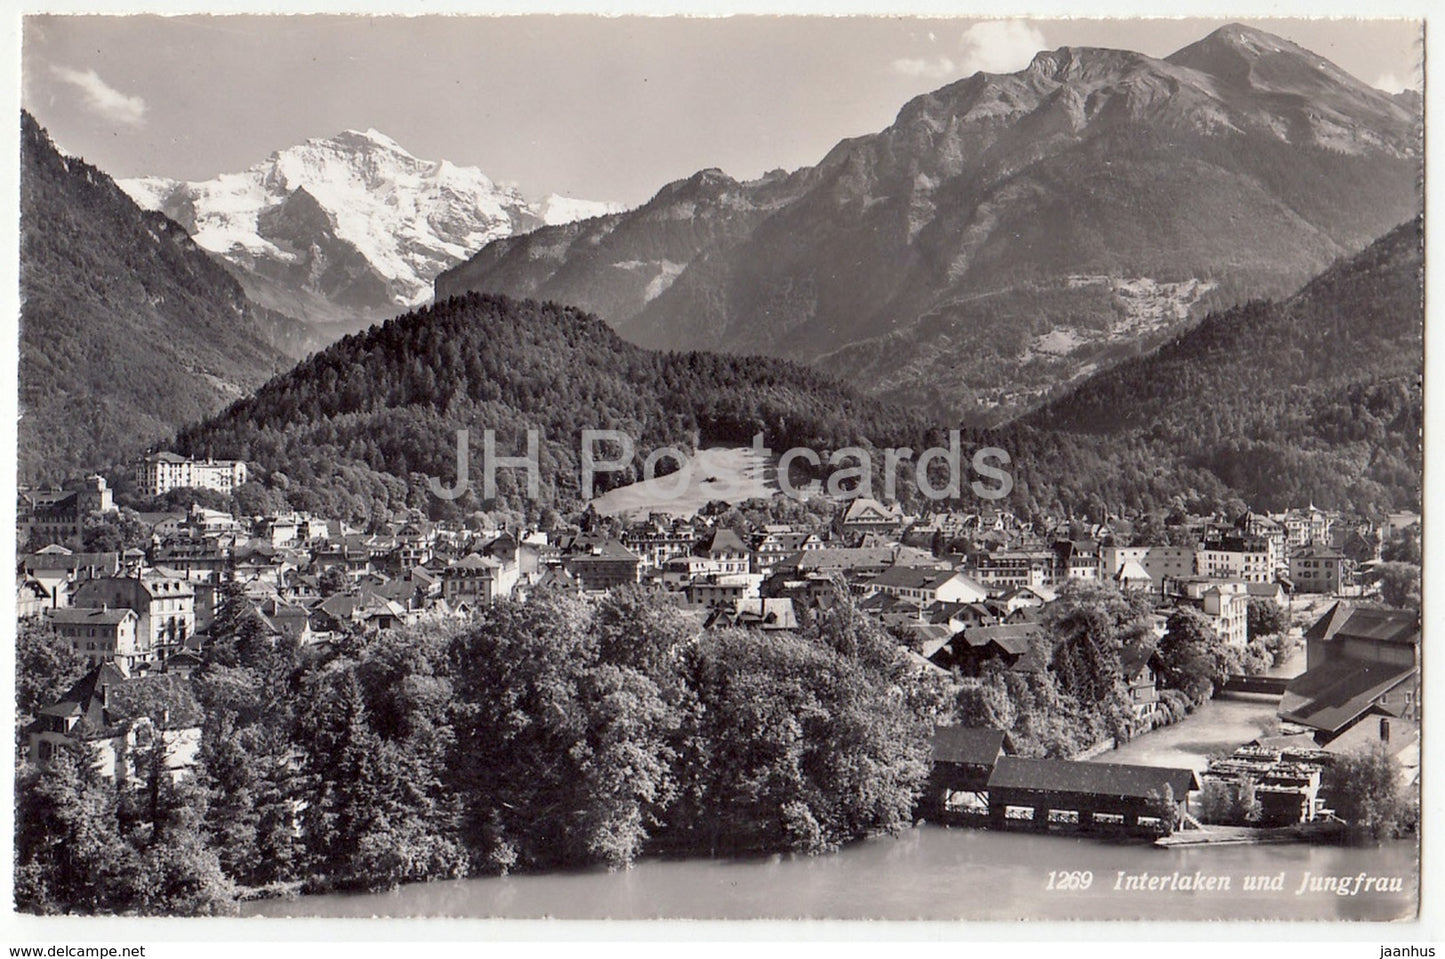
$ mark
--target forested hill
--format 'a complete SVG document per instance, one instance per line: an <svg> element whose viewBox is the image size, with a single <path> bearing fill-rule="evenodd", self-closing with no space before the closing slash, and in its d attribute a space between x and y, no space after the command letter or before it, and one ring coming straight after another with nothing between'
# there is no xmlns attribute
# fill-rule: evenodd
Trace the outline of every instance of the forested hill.
<svg viewBox="0 0 1445 959"><path fill-rule="evenodd" d="M222 413L181 433L176 444L182 453L246 458L291 506L364 522L405 504L453 517L479 508L521 510L520 472L500 471L501 499L480 501L482 430L496 429L500 456L522 452L528 426L541 429L541 504L578 508L578 436L583 429L618 429L635 438L637 458L666 445L688 450L707 442L747 443L760 430L775 452L798 444L825 451L851 445L923 449L939 442L943 424L856 394L827 376L787 361L711 354L652 352L625 342L600 320L573 307L468 293L335 343ZM1286 302L1252 304L1217 315L1158 351L1090 380L1076 393L1004 429L964 431L964 451L992 444L1009 452L1016 487L1006 506L1028 516L1166 509L1179 502L1192 510L1275 508L1302 503L1373 510L1408 507L1419 500L1421 395L1421 224L1415 220L1322 275ZM470 429L472 493L452 503L427 492L427 476L449 482L455 474L455 430ZM607 474L598 489L630 480L627 474Z"/></svg>
<svg viewBox="0 0 1445 959"><path fill-rule="evenodd" d="M138 451L184 424L215 411L291 363L271 342L289 322L250 305L235 280L193 243L182 228L162 215L142 211L104 173L81 160L62 156L33 116L21 112L21 282L19 467L24 481L54 481L78 470L93 469Z"/></svg>
<svg viewBox="0 0 1445 959"><path fill-rule="evenodd" d="M482 430L497 430L499 456L523 452L528 426L542 430L542 500L560 506L576 505L579 434L584 429L617 429L634 438L639 457L664 445L689 450L701 442L747 443L760 430L778 453L794 444L826 450L868 439L880 445L905 445L922 430L914 417L857 396L818 373L785 361L695 353L658 353L626 343L601 321L574 308L471 293L410 313L326 348L210 420L184 430L176 441L180 452L246 458L269 474L278 471L293 506L362 520L407 503L436 511L441 502L427 492L426 475L449 482L455 473L456 429L466 427L471 433L473 494L446 509L473 510L480 505ZM522 472L501 470L502 507L521 508L517 493ZM602 475L601 489L625 479Z"/></svg>
<svg viewBox="0 0 1445 959"><path fill-rule="evenodd" d="M1149 355L1134 359L1086 381L1080 388L1028 417L1023 423L1046 432L1089 434L1108 447L1143 440L1169 461L1209 470L1259 509L1312 499L1320 506L1408 507L1418 503L1420 494L1423 350L1423 222L1419 217L1398 227L1354 257L1338 263L1282 302L1254 302L1213 316Z"/></svg>

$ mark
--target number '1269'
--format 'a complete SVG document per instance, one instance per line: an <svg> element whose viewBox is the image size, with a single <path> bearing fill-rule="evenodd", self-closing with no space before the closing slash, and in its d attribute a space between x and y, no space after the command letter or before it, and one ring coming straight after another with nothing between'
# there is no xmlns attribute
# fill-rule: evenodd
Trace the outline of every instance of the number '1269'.
<svg viewBox="0 0 1445 959"><path fill-rule="evenodd" d="M1081 871L1049 871L1046 890L1053 891L1079 891L1089 889L1093 881L1092 871L1085 870Z"/></svg>

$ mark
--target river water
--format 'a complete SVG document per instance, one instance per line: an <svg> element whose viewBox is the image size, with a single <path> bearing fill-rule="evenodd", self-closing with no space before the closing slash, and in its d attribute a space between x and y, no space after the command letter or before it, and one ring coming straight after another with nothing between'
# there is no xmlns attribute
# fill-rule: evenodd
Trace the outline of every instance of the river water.
<svg viewBox="0 0 1445 959"><path fill-rule="evenodd" d="M248 904L243 913L254 916L629 919L887 919L892 920L1141 919L1160 920L1249 919L1317 920L1322 919L1383 920L1413 916L1418 893L1415 845L1401 842L1363 849L1294 845L1162 849L1147 845L923 825L897 837L861 841L836 854L816 857L783 855L748 859L646 859L627 871L593 870L413 884L387 893L313 896ZM1299 890L1309 875L1354 877L1362 871L1372 876L1402 878L1402 892L1347 895ZM1120 874L1205 875L1229 878L1229 890L1195 891L1116 888ZM1050 871L1090 871L1089 889L1049 892ZM1281 875L1283 889L1276 892L1245 891L1244 877Z"/></svg>

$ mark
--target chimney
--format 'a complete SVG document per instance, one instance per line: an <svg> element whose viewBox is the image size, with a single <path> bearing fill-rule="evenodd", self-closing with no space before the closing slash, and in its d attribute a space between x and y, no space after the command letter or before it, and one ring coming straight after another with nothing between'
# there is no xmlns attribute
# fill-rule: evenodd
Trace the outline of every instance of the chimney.
<svg viewBox="0 0 1445 959"><path fill-rule="evenodd" d="M1381 742L1388 744L1390 741L1391 730L1389 717L1381 717L1379 723L1379 737Z"/></svg>

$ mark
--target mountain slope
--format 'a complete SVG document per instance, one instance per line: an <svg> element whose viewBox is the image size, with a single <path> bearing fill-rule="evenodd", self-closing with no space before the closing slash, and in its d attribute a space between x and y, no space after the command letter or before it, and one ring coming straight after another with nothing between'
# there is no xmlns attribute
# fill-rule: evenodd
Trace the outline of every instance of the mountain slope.
<svg viewBox="0 0 1445 959"><path fill-rule="evenodd" d="M25 481L58 480L75 471L95 468L142 449L180 424L210 414L291 363L269 340L293 342L301 335L293 323L249 304L235 280L194 243L180 226L160 214L142 211L103 173L80 160L62 156L32 116L21 111L20 388L19 465Z"/></svg>
<svg viewBox="0 0 1445 959"><path fill-rule="evenodd" d="M458 515L481 506L483 430L497 430L498 455L512 456L525 449L527 427L541 430L539 505L577 505L579 433L584 429L617 429L634 438L639 458L663 445L689 451L704 442L747 444L759 430L779 452L794 444L829 450L865 438L882 441L922 434L915 420L860 398L815 372L783 361L702 354L662 354L627 344L600 320L569 307L473 294L400 316L361 334L345 337L210 420L186 428L176 440L180 452L246 458L266 474L284 472L290 501L298 507L365 522L401 505L419 506L441 515ZM425 478L454 479L457 428L471 431L472 493L452 504L429 495ZM498 472L504 505L524 509L520 472ZM629 481L612 474L601 474L597 491Z"/></svg>
<svg viewBox="0 0 1445 959"><path fill-rule="evenodd" d="M565 290L590 301L625 337L647 346L763 353L808 361L876 393L982 422L1007 418L1041 401L1053 388L1156 344L1211 309L1256 296L1285 296L1336 258L1353 252L1420 209L1420 117L1405 101L1371 89L1312 53L1260 31L1232 25L1162 61L1127 51L1069 47L1039 54L1027 69L1011 75L977 74L907 103L889 129L840 143L817 166L786 178L794 192L684 259L669 259L650 275L671 274L652 296L614 295L619 263L562 230L544 229L490 248L438 280L437 292ZM607 231L659 232L636 211L609 219Z"/></svg>
<svg viewBox="0 0 1445 959"><path fill-rule="evenodd" d="M761 221L798 197L811 181L810 170L791 175L776 171L754 181L742 183L713 168L665 186L639 209L493 241L470 260L438 275L435 286L438 301L473 290L500 290L510 294L569 303L607 318L635 316L665 291L689 263L728 249L746 238Z"/></svg>
<svg viewBox="0 0 1445 959"><path fill-rule="evenodd" d="M1423 352L1423 222L1418 217L1386 235L1357 256L1338 263L1282 303L1256 302L1214 315L1150 355L1120 364L1028 417L1023 423L1044 432L1079 435L1106 447L1144 441L1169 460L1209 470L1259 509L1312 500L1319 505L1417 508L1420 497Z"/></svg>
<svg viewBox="0 0 1445 959"><path fill-rule="evenodd" d="M347 131L330 138L314 139L276 153L245 171L195 183L152 177L118 181L142 206L164 212L190 230L199 245L223 257L256 301L313 323L349 322L356 327L426 301L435 275L493 240L543 225L614 212L614 205L552 195L533 204L514 189L497 185L476 168L419 159L379 131Z"/></svg>

